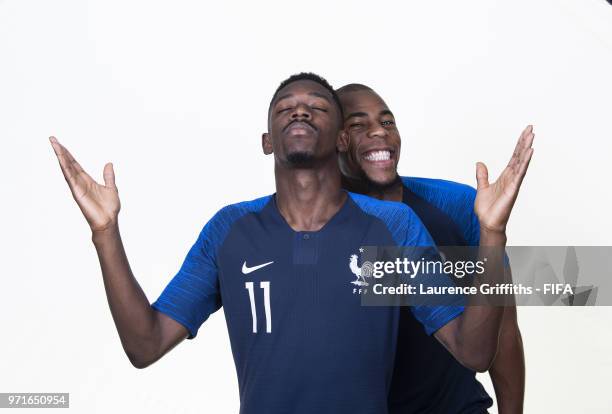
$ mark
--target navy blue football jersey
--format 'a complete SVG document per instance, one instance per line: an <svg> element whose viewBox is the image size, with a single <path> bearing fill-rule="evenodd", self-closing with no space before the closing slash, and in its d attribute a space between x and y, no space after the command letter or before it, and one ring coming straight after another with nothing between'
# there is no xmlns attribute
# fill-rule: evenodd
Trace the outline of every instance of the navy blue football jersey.
<svg viewBox="0 0 612 414"><path fill-rule="evenodd" d="M389 401L389 413L396 414L429 413L434 414L482 414L494 403L476 378L476 373L458 363L450 353L433 337L428 334L407 308L401 308L395 371L393 377ZM474 212L475 189L469 186L445 180L409 177L402 177L403 187L403 202L411 208L419 217L440 250L444 251L443 246L478 246L480 234L479 222Z"/></svg>
<svg viewBox="0 0 612 414"><path fill-rule="evenodd" d="M355 258L361 246L433 246L433 242L417 216L402 203L385 202L348 192L346 202L320 231L294 231L280 214L273 195L225 207L206 224L178 272L152 306L187 327L190 339L196 337L199 328L209 315L223 306L238 378L241 412L246 414L303 413L386 414L399 327L399 308L391 306L370 307L361 305L361 297L355 286ZM461 314L463 307L457 306L416 306L411 308L414 316L429 334Z"/></svg>

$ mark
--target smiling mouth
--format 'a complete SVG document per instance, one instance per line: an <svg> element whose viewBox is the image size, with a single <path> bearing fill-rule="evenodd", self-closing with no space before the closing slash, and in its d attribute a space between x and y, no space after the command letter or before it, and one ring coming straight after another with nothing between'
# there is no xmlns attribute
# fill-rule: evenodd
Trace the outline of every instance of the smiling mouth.
<svg viewBox="0 0 612 414"><path fill-rule="evenodd" d="M394 153L394 151L388 150L372 150L363 154L362 157L364 160L372 162L380 162L391 161Z"/></svg>

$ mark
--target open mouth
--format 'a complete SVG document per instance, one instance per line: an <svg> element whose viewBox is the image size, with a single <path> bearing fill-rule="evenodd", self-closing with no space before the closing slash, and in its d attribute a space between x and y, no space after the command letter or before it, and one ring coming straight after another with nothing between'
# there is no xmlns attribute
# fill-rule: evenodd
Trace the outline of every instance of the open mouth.
<svg viewBox="0 0 612 414"><path fill-rule="evenodd" d="M386 161L391 159L391 151L387 150L374 150L368 152L364 154L363 158L367 160L368 161Z"/></svg>
<svg viewBox="0 0 612 414"><path fill-rule="evenodd" d="M366 151L362 155L362 159L375 165L386 166L393 163L395 158L395 151L386 147L385 149L374 149Z"/></svg>

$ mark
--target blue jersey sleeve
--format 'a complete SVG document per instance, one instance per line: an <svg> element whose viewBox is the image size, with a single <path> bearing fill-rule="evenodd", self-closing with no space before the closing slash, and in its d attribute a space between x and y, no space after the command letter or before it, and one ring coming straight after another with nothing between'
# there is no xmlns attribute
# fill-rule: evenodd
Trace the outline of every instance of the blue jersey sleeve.
<svg viewBox="0 0 612 414"><path fill-rule="evenodd" d="M480 242L480 225L479 220L475 213L474 208L477 190L471 186L447 180L415 177L401 177L402 183L412 191L447 214L459 228L468 246L479 246ZM504 266L510 268L509 257L504 252Z"/></svg>
<svg viewBox="0 0 612 414"><path fill-rule="evenodd" d="M464 301L461 296L453 296L448 298L448 304L431 306L423 305L419 305L411 306L411 310L416 319L423 325L427 334L431 335L448 323L463 313L464 309L463 305ZM406 230L404 236L398 235L401 239L401 246L408 247L415 246L419 247L418 252L425 255L424 259L428 259L441 260L431 237L418 217L413 211L406 206L407 210L407 220ZM440 277L436 277L437 283L443 283L448 285L452 285L452 281L448 278ZM413 260L418 260L418 258L413 258Z"/></svg>
<svg viewBox="0 0 612 414"><path fill-rule="evenodd" d="M197 239L189 251L179 271L166 287L157 300L151 305L154 309L165 314L185 326L189 332L188 339L193 339L197 334L199 328L209 316L221 307L221 301L220 286L218 277L219 271L217 259L219 250L230 230L236 221L247 214L261 210L270 200L272 196L266 196L257 199L230 205L223 208L204 226Z"/></svg>
<svg viewBox="0 0 612 414"><path fill-rule="evenodd" d="M402 183L417 195L438 208L448 215L459 228L461 233L468 245L476 246L479 244L480 232L479 220L474 212L474 204L476 196L476 189L468 185L445 180L415 177L401 177Z"/></svg>
<svg viewBox="0 0 612 414"><path fill-rule="evenodd" d="M398 202L381 201L366 196L350 193L352 197L364 212L374 215L384 222L397 246L404 247L417 247L417 249L407 249L407 251L427 256L423 259L431 259L440 260L437 249L429 233L415 212L405 204ZM415 317L424 327L426 332L430 335L464 312L463 297L454 296L448 298L445 305L422 305L410 306ZM434 277L438 284L443 283L452 285L452 281L448 278ZM419 259L415 257L410 258L414 261Z"/></svg>
<svg viewBox="0 0 612 414"><path fill-rule="evenodd" d="M180 269L163 291L158 299L151 305L154 309L165 314L185 326L189 332L189 339L194 338L197 334L198 329L211 314L220 308L221 302L219 290L218 271L215 256L217 248L215 236L214 218L206 224L189 251Z"/></svg>

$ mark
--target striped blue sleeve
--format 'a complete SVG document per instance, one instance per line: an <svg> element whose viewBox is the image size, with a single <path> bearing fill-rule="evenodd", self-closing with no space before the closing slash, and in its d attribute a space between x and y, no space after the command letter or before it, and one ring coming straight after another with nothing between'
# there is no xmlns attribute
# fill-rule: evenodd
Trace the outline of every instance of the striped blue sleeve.
<svg viewBox="0 0 612 414"><path fill-rule="evenodd" d="M230 205L223 208L204 226L197 239L189 251L179 271L165 288L158 299L151 305L154 309L165 314L186 327L189 332L188 339L193 339L197 334L198 330L210 315L219 309L222 305L221 300L217 260L218 252L234 223L240 218L247 214L261 210L269 201L272 196L266 196L257 199Z"/></svg>
<svg viewBox="0 0 612 414"><path fill-rule="evenodd" d="M402 183L416 194L449 215L453 221L459 228L466 242L470 246L479 246L480 242L480 225L479 220L475 213L474 208L477 190L471 186L447 180L415 177L401 177ZM504 253L504 266L510 267L509 257Z"/></svg>
<svg viewBox="0 0 612 414"><path fill-rule="evenodd" d="M425 259L431 259L440 260L437 249L430 235L416 213L409 207L403 203L382 201L365 196L351 193L351 196L364 212L374 215L384 222L392 237L398 246L407 247L418 247L418 249L408 249L407 251L426 255ZM432 334L458 316L464 311L463 298L459 297L451 297L448 305L440 306L425 305L410 306L415 317L424 327L428 335ZM440 277L435 277L435 281L452 284L451 279ZM413 256L412 260L419 260Z"/></svg>
<svg viewBox="0 0 612 414"><path fill-rule="evenodd" d="M410 308L416 319L423 325L427 334L431 335L464 312L464 301L462 297L458 296L453 296L448 298L450 304L446 305L425 306L427 305L415 305ZM409 222L404 238L400 244L405 247L415 246L422 247L418 251L426 256L424 259L429 260L440 260L440 257L431 237L418 217L412 210L407 207ZM434 276L437 282L452 285L452 280L446 277L442 277Z"/></svg>
<svg viewBox="0 0 612 414"><path fill-rule="evenodd" d="M180 269L163 291L157 300L151 305L154 309L165 314L186 327L189 332L188 339L193 339L197 334L199 328L210 315L220 308L221 302L219 290L218 271L215 257L218 241L216 237L214 218L204 226L197 239L189 251Z"/></svg>
<svg viewBox="0 0 612 414"><path fill-rule="evenodd" d="M415 177L401 177L402 183L417 195L438 208L447 214L459 228L464 238L468 245L479 246L480 230L479 220L474 212L474 204L476 196L476 189L468 185L446 180Z"/></svg>

